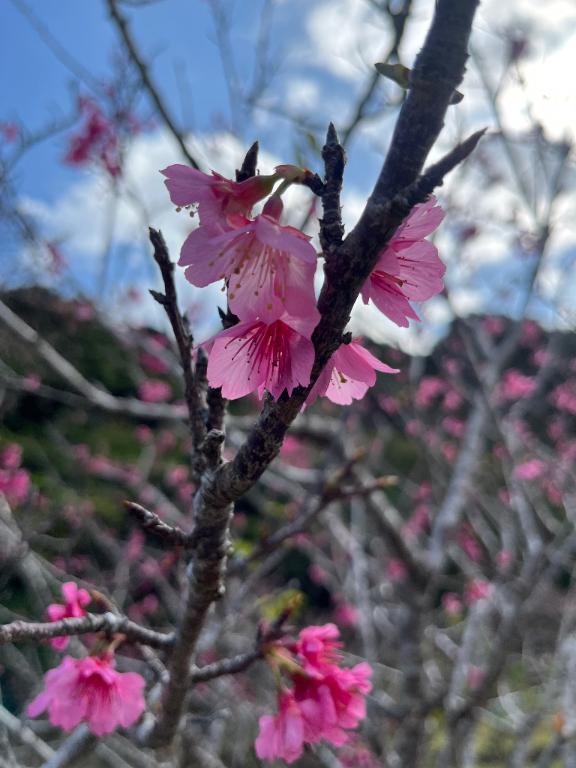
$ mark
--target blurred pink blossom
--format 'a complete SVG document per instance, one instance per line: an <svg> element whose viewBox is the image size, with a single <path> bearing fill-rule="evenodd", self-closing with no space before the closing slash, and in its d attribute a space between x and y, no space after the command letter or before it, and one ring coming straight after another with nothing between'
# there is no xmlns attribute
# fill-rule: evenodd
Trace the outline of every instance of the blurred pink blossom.
<svg viewBox="0 0 576 768"><path fill-rule="evenodd" d="M455 592L447 592L442 597L442 609L450 616L459 616L462 612L462 600Z"/></svg>
<svg viewBox="0 0 576 768"><path fill-rule="evenodd" d="M21 128L17 123L10 121L6 121L4 122L0 122L0 132L5 142L10 143L16 140L20 136L21 132Z"/></svg>
<svg viewBox="0 0 576 768"><path fill-rule="evenodd" d="M527 376L516 370L508 370L504 375L501 384L501 393L504 399L511 400L517 400L529 396L535 391L536 382L533 376Z"/></svg>
<svg viewBox="0 0 576 768"><path fill-rule="evenodd" d="M514 554L512 550L508 549L502 549L497 553L496 558L496 562L500 571L505 572L509 569L513 562L514 558Z"/></svg>
<svg viewBox="0 0 576 768"><path fill-rule="evenodd" d="M348 602L340 602L335 609L334 614L334 618L339 626L353 628L358 625L360 614L359 609L355 606Z"/></svg>
<svg viewBox="0 0 576 768"><path fill-rule="evenodd" d="M140 354L139 359L140 365L150 373L158 375L167 373L169 370L168 364L161 358L151 353L145 351Z"/></svg>
<svg viewBox="0 0 576 768"><path fill-rule="evenodd" d="M415 397L415 402L418 407L423 408L429 407L435 399L445 391L446 386L446 382L438 377L430 376L425 376L420 380Z"/></svg>
<svg viewBox="0 0 576 768"><path fill-rule="evenodd" d="M397 558L391 558L386 565L386 574L390 580L395 583L404 580L407 574L407 569L405 563L401 560Z"/></svg>
<svg viewBox="0 0 576 768"><path fill-rule="evenodd" d="M140 383L138 390L138 395L141 400L145 402L154 403L166 402L172 395L172 391L170 386L167 382L157 379L150 379Z"/></svg>
<svg viewBox="0 0 576 768"><path fill-rule="evenodd" d="M533 480L542 476L547 470L547 465L545 461L535 458L517 465L514 470L514 476L521 480Z"/></svg>
<svg viewBox="0 0 576 768"><path fill-rule="evenodd" d="M51 622L59 621L65 618L78 618L87 614L85 607L90 603L92 599L88 591L82 588L79 589L75 582L72 581L63 583L61 589L64 605L58 603L50 604L47 609L47 613L48 617ZM60 651L64 650L67 646L69 642L69 636L54 637L50 642L53 647Z"/></svg>
<svg viewBox="0 0 576 768"><path fill-rule="evenodd" d="M32 373L25 376L22 382L24 389L29 392L34 392L38 390L42 384L42 379L36 374Z"/></svg>
<svg viewBox="0 0 576 768"><path fill-rule="evenodd" d="M465 601L467 605L471 605L481 600L489 598L492 589L491 584L487 581L479 579L476 579L469 582L466 587L465 594Z"/></svg>
<svg viewBox="0 0 576 768"><path fill-rule="evenodd" d="M22 459L22 449L20 445L16 443L8 443L0 452L0 467L7 469L16 469L20 467Z"/></svg>
<svg viewBox="0 0 576 768"><path fill-rule="evenodd" d="M120 726L129 727L139 718L145 707L143 693L145 681L138 673L119 673L114 668L114 660L110 655L100 657L90 656L78 660L66 655L60 665L46 673L44 690L27 706L27 714L31 717L36 717L46 710L51 723L69 732L83 721L97 737L113 732Z"/></svg>

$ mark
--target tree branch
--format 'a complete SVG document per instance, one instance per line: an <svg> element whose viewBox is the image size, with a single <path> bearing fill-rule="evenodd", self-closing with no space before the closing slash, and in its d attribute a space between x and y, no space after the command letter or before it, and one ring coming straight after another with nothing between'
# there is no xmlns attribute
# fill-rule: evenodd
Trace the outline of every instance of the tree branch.
<svg viewBox="0 0 576 768"><path fill-rule="evenodd" d="M104 632L108 634L124 634L128 640L159 648L170 648L175 640L173 634L164 634L145 628L122 616L108 612L103 614L89 614L80 618L68 618L53 622L32 622L16 621L8 624L0 625L0 645L15 642L34 640L46 640L56 637L77 635L95 632Z"/></svg>
<svg viewBox="0 0 576 768"><path fill-rule="evenodd" d="M154 298L163 306L170 322L177 344L185 385L185 397L189 418L189 426L193 447L192 470L194 482L198 483L204 469L205 459L202 447L206 436L206 424L205 383L194 374L192 354L193 340L186 318L180 313L174 279L174 265L170 258L166 244L161 232L150 228L149 232L150 240L154 248L154 258L161 272L164 284L165 294L153 293Z"/></svg>
<svg viewBox="0 0 576 768"><path fill-rule="evenodd" d="M161 520L159 516L136 502L129 501L125 501L124 506L136 519L142 528L156 537L167 543L185 547L190 545L190 535L176 526L170 525Z"/></svg>
<svg viewBox="0 0 576 768"><path fill-rule="evenodd" d="M400 112L399 123L408 132L407 136L397 127L381 176L358 224L333 252L329 263L325 263L325 280L318 304L322 318L312 337L315 349L315 362L309 387L296 389L291 397L283 396L276 402L267 399L257 423L232 461L205 475L194 500L196 548L193 565L189 570L188 592L184 614L170 662L168 682L164 690L159 718L145 737L148 743L159 746L170 742L176 731L189 685L189 669L199 635L211 604L223 594L232 506L258 479L279 451L288 428L299 412L312 385L340 342L357 296L375 264L379 253L409 211L389 205L393 198L409 188L416 181L429 150L440 131L443 118L453 92L461 80L467 55L467 42L478 0L438 0L436 13L423 49L416 62L413 86ZM424 88L421 83L429 79L432 84Z"/></svg>

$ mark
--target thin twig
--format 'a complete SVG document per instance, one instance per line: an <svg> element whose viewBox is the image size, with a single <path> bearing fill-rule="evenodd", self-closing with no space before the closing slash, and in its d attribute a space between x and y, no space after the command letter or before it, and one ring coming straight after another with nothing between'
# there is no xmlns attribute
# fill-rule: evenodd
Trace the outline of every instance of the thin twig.
<svg viewBox="0 0 576 768"><path fill-rule="evenodd" d="M159 516L136 502L126 501L124 503L125 508L135 517L142 528L166 543L185 547L189 545L190 539L189 534L177 527L168 524L161 520Z"/></svg>
<svg viewBox="0 0 576 768"><path fill-rule="evenodd" d="M320 221L320 241L325 257L330 259L330 253L333 248L340 245L344 236L344 226L342 221L340 201L344 169L346 158L344 150L340 143L334 125L330 123L322 153L325 170L325 181L322 194L323 217Z"/></svg>
<svg viewBox="0 0 576 768"><path fill-rule="evenodd" d="M200 170L200 166L187 147L183 135L176 126L158 90L152 80L148 67L142 58L130 33L126 19L120 12L116 0L107 0L109 13L124 43L132 61L138 70L143 85L167 127L170 131L178 144L184 156L193 168Z"/></svg>
<svg viewBox="0 0 576 768"><path fill-rule="evenodd" d="M160 268L166 293L151 292L153 296L165 309L173 331L178 349L185 386L185 399L189 416L189 426L193 449L192 469L194 482L199 482L204 469L205 461L202 445L206 437L206 415L205 392L201 391L193 369L192 349L193 339L185 317L180 313L174 279L174 264L170 258L162 232L149 228L150 240L154 248L154 258Z"/></svg>
<svg viewBox="0 0 576 768"><path fill-rule="evenodd" d="M123 616L108 612L103 614L91 614L78 618L68 618L53 622L34 622L16 621L8 624L0 625L0 645L8 643L35 640L46 640L57 637L77 635L96 632L104 632L109 635L118 634L125 635L128 640L141 643L155 648L170 648L174 642L174 635L160 633L141 626Z"/></svg>

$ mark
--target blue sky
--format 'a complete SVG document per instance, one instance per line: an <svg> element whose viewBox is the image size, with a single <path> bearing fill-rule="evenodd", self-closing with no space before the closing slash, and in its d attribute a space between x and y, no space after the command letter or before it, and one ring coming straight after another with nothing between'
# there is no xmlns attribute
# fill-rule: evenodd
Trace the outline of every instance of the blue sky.
<svg viewBox="0 0 576 768"><path fill-rule="evenodd" d="M322 127L333 119L338 127L345 125L380 53L389 46L389 31L366 0L271 0L270 60L277 69L259 110L232 110L209 3L202 0L163 0L134 9L123 7L135 39L194 154L204 157L205 167L232 174L245 148L257 137L261 142L263 172L276 162L292 162L300 157L315 170L321 169L311 133L295 130L283 113L298 115ZM144 291L155 278L145 239L147 223L162 227L175 256L190 224L169 205L158 169L183 159L165 130L159 126L138 138L130 150L109 246L105 235L112 225L105 209L109 188L99 170L70 168L62 164L70 130L32 148L12 170L9 178L20 210L32 217L43 237L61 242L70 266L68 278L85 292L94 296L101 272L99 261L107 250L109 262L106 298L118 302L129 283ZM119 42L102 0L4 0L0 33L0 70L4 87L0 121L15 121L31 133L71 114L77 91L86 94L112 78ZM573 0L550 0L544 5L525 0L485 0L475 24L472 44L496 83L511 30L528 37L531 51L522 64L523 83L516 77L507 81L501 102L503 123L509 132L519 135L536 118L550 138L574 137L575 94L564 86L566 71L573 70L576 46L576 13ZM492 283L521 282L522 266L514 254L515 226L530 229L532 212L515 196L509 160L491 143L504 180L480 196L478 175L455 175L440 194L457 201L458 217L448 220L439 237L459 311L473 311L500 299ZM366 122L349 148L343 214L351 227L376 176L397 114L398 90L382 82L372 107L386 107L379 120ZM228 17L238 83L245 89L251 83L264 0L246 2L221 0ZM466 96L460 107L450 109L438 153L480 126L496 127L472 61L462 88ZM570 208L574 201L566 194L559 207L553 251L541 290L552 295L562 281L566 305L570 305L575 234ZM50 283L40 258L11 235L0 259L0 280L35 279ZM433 9L433 0L415 0L413 16L401 52L403 62L410 65L421 43ZM486 231L462 253L455 251L450 226L477 218ZM66 66L21 11L23 4L72 59ZM439 324L447 318L446 306L431 305L430 320ZM309 200L296 194L292 213L295 222ZM3 144L0 151L8 162L16 146ZM154 115L149 103L140 101L139 114ZM128 198L135 193L142 199L139 213ZM513 225L506 211L519 209ZM205 294L211 306L218 292ZM571 175L566 184L567 193L574 189ZM145 303L140 314L156 311ZM373 319L369 314L363 324L372 327ZM527 154L519 143L519 159Z"/></svg>

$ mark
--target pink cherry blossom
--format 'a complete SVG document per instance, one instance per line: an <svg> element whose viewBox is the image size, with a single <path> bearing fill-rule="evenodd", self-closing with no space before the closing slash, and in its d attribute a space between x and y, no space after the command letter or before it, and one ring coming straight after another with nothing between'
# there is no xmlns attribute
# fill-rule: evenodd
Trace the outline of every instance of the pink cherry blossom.
<svg viewBox="0 0 576 768"><path fill-rule="evenodd" d="M150 379L141 383L138 389L139 398L145 402L156 403L161 402L165 402L170 399L172 392L170 385L168 383L158 379Z"/></svg>
<svg viewBox="0 0 576 768"><path fill-rule="evenodd" d="M42 380L37 374L31 373L26 375L22 381L22 385L26 391L33 392L37 391L42 385Z"/></svg>
<svg viewBox="0 0 576 768"><path fill-rule="evenodd" d="M450 616L459 616L462 612L462 602L460 598L456 593L449 592L442 595L442 609Z"/></svg>
<svg viewBox="0 0 576 768"><path fill-rule="evenodd" d="M309 577L315 584L322 585L328 585L330 582L330 577L327 571L321 566L317 564L313 563L309 567L307 572Z"/></svg>
<svg viewBox="0 0 576 768"><path fill-rule="evenodd" d="M395 583L403 581L407 575L408 572L405 563L401 559L393 558L388 561L386 568L386 574L390 580Z"/></svg>
<svg viewBox="0 0 576 768"><path fill-rule="evenodd" d="M348 627L355 627L359 624L360 612L358 608L350 603L346 602L341 602L336 608L334 612L334 618L341 626Z"/></svg>
<svg viewBox="0 0 576 768"><path fill-rule="evenodd" d="M467 682L469 686L473 691L480 687L485 678L485 672L482 668L475 665L470 665L467 675Z"/></svg>
<svg viewBox="0 0 576 768"><path fill-rule="evenodd" d="M25 469L20 468L16 469L0 469L0 493L4 493L10 505L16 506L26 501L30 492L30 475Z"/></svg>
<svg viewBox="0 0 576 768"><path fill-rule="evenodd" d="M535 391L536 387L535 377L523 375L519 370L508 370L504 375L501 385L501 393L504 399L514 400L527 397Z"/></svg>
<svg viewBox="0 0 576 768"><path fill-rule="evenodd" d="M546 472L547 468L546 462L535 457L534 459L528 460L515 467L514 472L515 477L521 480L533 480L539 478Z"/></svg>
<svg viewBox="0 0 576 768"><path fill-rule="evenodd" d="M551 393L550 398L552 402L558 409L572 414L576 414L576 382L572 380L568 380L558 385Z"/></svg>
<svg viewBox="0 0 576 768"><path fill-rule="evenodd" d="M254 204L268 195L278 177L274 175L266 176L255 176L242 182L234 182L213 171L210 175L181 164L174 164L160 171L166 178L165 183L173 203L178 206L198 205L201 224L221 224L224 217L236 214L248 215Z"/></svg>
<svg viewBox="0 0 576 768"><path fill-rule="evenodd" d="M304 744L314 744L323 740L339 747L349 741L351 729L355 729L366 714L365 696L371 689L370 679L372 671L368 664L362 663L350 669L339 667L342 657L338 627L333 624L303 628L295 644L281 644L274 654L278 670L289 675L292 688L281 687L279 696L278 715L261 717L259 735L256 742L257 756L270 761L280 757L290 764L302 754Z"/></svg>
<svg viewBox="0 0 576 768"><path fill-rule="evenodd" d="M473 562L477 563L481 561L482 557L482 550L474 533L470 525L464 523L457 532L457 543L462 550Z"/></svg>
<svg viewBox="0 0 576 768"><path fill-rule="evenodd" d="M143 352L140 354L139 361L140 365L145 368L149 372L155 374L166 374L169 370L169 366L167 362L160 357L149 352Z"/></svg>
<svg viewBox="0 0 576 768"><path fill-rule="evenodd" d="M138 673L118 673L114 668L114 660L110 655L99 657L91 656L81 659L66 656L58 667L49 671L45 676L45 689L28 705L27 714L31 717L36 717L46 709L51 723L69 732L80 723L84 721L95 735L100 736L113 732L118 726L129 727L139 718L145 707L143 692L145 681Z"/></svg>
<svg viewBox="0 0 576 768"><path fill-rule="evenodd" d="M461 419L453 417L446 417L442 422L442 426L445 432L457 438L462 437L465 431L466 427L466 423Z"/></svg>
<svg viewBox="0 0 576 768"><path fill-rule="evenodd" d="M8 443L0 452L0 466L6 469L16 469L20 467L22 459L22 449L20 445L16 443Z"/></svg>
<svg viewBox="0 0 576 768"><path fill-rule="evenodd" d="M434 399L445 392L446 382L438 377L432 376L424 376L419 383L415 398L416 405L422 408L430 407Z"/></svg>
<svg viewBox="0 0 576 768"><path fill-rule="evenodd" d="M106 116L99 105L93 99L82 97L80 101L80 108L84 121L81 131L72 136L69 143L68 150L64 158L64 162L70 165L81 166L92 160L99 160L113 179L121 175L121 168L119 142L115 126Z"/></svg>
<svg viewBox="0 0 576 768"><path fill-rule="evenodd" d="M430 516L430 509L428 505L420 502L415 508L414 511L402 529L404 534L410 537L414 537L419 536L425 532L429 522Z"/></svg>
<svg viewBox="0 0 576 768"><path fill-rule="evenodd" d="M489 597L492 590L491 584L485 580L475 579L468 583L465 592L465 601L467 605L471 605L481 600L486 599Z"/></svg>
<svg viewBox="0 0 576 768"><path fill-rule="evenodd" d="M294 698L294 694L286 689L279 697L279 710L276 716L262 716L259 721L259 734L255 742L256 754L260 759L273 761L278 758L284 760L287 764L291 764L303 754L305 726L301 710Z"/></svg>
<svg viewBox="0 0 576 768"><path fill-rule="evenodd" d="M440 224L444 216L442 209L436 205L435 197L431 197L428 201L415 207L380 254L375 268L362 288L362 297L365 304L371 299L381 312L399 326L408 327L409 319L420 320L409 301L425 301L443 290L443 276L445 272L445 266L438 256L436 247L424 238Z"/></svg>
<svg viewBox="0 0 576 768"><path fill-rule="evenodd" d="M295 316L303 316L313 311L315 306L314 281L317 257L309 237L292 227L278 224L283 204L279 197L271 197L261 213L253 221L241 216L234 217L234 229L215 225L200 226L189 235L182 248L179 266L186 266L185 275L189 283L201 287L225 278L228 282L228 301L233 312L242 320L249 315L255 315L266 321L277 317L284 311Z"/></svg>
<svg viewBox="0 0 576 768"><path fill-rule="evenodd" d="M508 549L502 549L497 553L496 558L497 565L501 572L507 572L514 560L514 554L512 550Z"/></svg>
<svg viewBox="0 0 576 768"><path fill-rule="evenodd" d="M316 742L323 739L335 745L340 745L346 742L349 736L346 731L357 727L366 714L365 696L371 689L370 679L372 671L369 665L363 662L350 669L340 667L335 664L323 664L316 675L303 675L295 676L294 683L295 696L304 712L310 713L311 727ZM313 743L313 739L309 735L307 739Z"/></svg>
<svg viewBox="0 0 576 768"><path fill-rule="evenodd" d="M304 661L304 669L308 672L311 668L314 673L327 665L337 663L341 657L339 649L343 646L339 638L339 631L335 624L330 623L320 626L311 626L301 630L296 646L296 651Z"/></svg>
<svg viewBox="0 0 576 768"><path fill-rule="evenodd" d="M314 349L310 337L319 317L316 309L307 316L299 319L286 315L267 323L257 318L249 319L219 333L206 344L211 345L207 373L208 381L211 387L221 387L223 397L230 399L236 399L256 390L261 398L267 389L276 400L286 388L289 396L296 386L305 386L309 383L314 357Z"/></svg>
<svg viewBox="0 0 576 768"><path fill-rule="evenodd" d="M348 405L355 399L361 399L370 387L374 385L376 380L376 370L386 373L392 374L400 372L381 362L360 344L358 338L347 344L342 344L331 357L312 388L307 398L306 405L310 405L320 396L324 396L333 402L340 405Z"/></svg>
<svg viewBox="0 0 576 768"><path fill-rule="evenodd" d="M64 601L64 605L56 603L48 605L47 612L48 617L51 622L59 621L65 618L78 618L86 615L85 606L91 602L91 597L88 591L82 588L79 589L76 583L71 581L63 584L61 590ZM64 636L54 638L50 641L52 646L58 650L63 650L67 647L70 637Z"/></svg>
<svg viewBox="0 0 576 768"><path fill-rule="evenodd" d="M283 461L289 465L301 468L309 468L311 464L310 448L306 442L288 434L285 438L280 451L280 455Z"/></svg>

